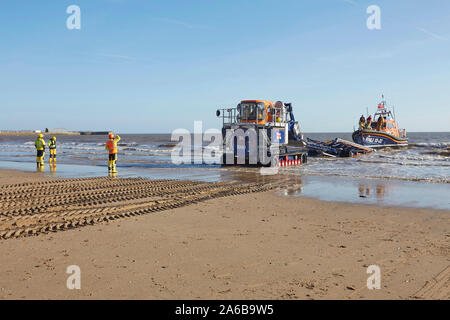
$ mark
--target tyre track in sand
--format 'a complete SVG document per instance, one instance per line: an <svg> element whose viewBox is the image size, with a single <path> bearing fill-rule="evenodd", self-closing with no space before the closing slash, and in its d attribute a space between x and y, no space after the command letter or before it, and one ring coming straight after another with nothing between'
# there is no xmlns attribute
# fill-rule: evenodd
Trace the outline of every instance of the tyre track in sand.
<svg viewBox="0 0 450 320"><path fill-rule="evenodd" d="M438 274L429 281L427 281L423 287L412 296L413 299L438 300L446 300L450 299L450 264Z"/></svg>
<svg viewBox="0 0 450 320"><path fill-rule="evenodd" d="M257 192L262 192L280 188L284 185L280 182L267 184L253 183L240 184L220 182L216 183L170 180L150 180L139 178L114 179L110 178L84 178L80 179L58 179L38 182L6 185L0 186L0 239L6 239L71 229L89 225L181 207L210 199Z"/></svg>

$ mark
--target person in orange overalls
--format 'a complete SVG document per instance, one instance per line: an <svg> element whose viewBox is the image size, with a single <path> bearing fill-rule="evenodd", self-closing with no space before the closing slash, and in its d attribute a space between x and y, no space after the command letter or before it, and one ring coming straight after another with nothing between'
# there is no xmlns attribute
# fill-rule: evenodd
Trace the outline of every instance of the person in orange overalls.
<svg viewBox="0 0 450 320"><path fill-rule="evenodd" d="M117 173L116 166L118 149L117 144L120 140L120 136L118 135L114 135L114 133L110 133L109 136L109 140L106 142L105 149L109 151L109 156L108 169L109 173Z"/></svg>

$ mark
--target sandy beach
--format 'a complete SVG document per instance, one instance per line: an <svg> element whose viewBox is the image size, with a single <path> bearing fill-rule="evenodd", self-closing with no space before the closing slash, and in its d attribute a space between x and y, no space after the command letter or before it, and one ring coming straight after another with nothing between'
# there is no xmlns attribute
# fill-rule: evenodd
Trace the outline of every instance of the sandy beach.
<svg viewBox="0 0 450 320"><path fill-rule="evenodd" d="M45 177L39 174L2 170L0 174L0 256L0 299L450 299L450 254L449 211L443 210L405 208L326 202L313 199L283 197L273 192L280 187L275 184L244 184L134 179L61 179ZM81 290L68 290L66 268L75 264L81 268ZM371 264L381 268L381 290L369 290L365 284L369 275L365 272Z"/></svg>

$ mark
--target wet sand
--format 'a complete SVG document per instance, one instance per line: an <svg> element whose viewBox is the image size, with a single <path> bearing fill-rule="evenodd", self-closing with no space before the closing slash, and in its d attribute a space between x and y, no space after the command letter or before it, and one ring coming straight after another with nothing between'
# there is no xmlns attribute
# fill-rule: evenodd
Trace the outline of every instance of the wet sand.
<svg viewBox="0 0 450 320"><path fill-rule="evenodd" d="M0 175L0 257L0 298L5 299L253 299L406 299L450 299L450 212L445 210L420 209L326 202L302 197L282 197L277 194L278 184L255 183L243 185L184 181L150 181L142 179L56 179L39 174L1 170ZM69 290L66 286L66 267L77 264L81 269L81 290ZM368 265L378 265L381 269L381 290L367 290Z"/></svg>

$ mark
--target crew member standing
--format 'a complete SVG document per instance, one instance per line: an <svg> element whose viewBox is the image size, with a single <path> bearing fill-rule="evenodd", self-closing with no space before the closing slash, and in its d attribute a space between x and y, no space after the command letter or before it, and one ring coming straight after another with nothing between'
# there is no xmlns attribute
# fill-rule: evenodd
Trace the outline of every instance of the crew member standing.
<svg viewBox="0 0 450 320"><path fill-rule="evenodd" d="M51 164L53 160L53 165L56 165L56 137L53 136L50 140L49 139L48 145L50 152L49 159L49 163Z"/></svg>
<svg viewBox="0 0 450 320"><path fill-rule="evenodd" d="M109 151L109 156L108 169L109 173L117 173L116 169L117 155L118 149L117 144L120 140L120 136L118 135L114 135L114 133L110 133L109 135L109 139L106 143L105 149Z"/></svg>
<svg viewBox="0 0 450 320"><path fill-rule="evenodd" d="M36 159L37 165L38 168L43 167L44 167L44 162L45 150L46 144L44 138L43 140L43 135L41 132L38 136L37 140L35 142L35 146L37 151L37 155Z"/></svg>
<svg viewBox="0 0 450 320"><path fill-rule="evenodd" d="M381 131L382 127L383 129L384 122L384 118L380 115L377 121L377 131Z"/></svg>
<svg viewBox="0 0 450 320"><path fill-rule="evenodd" d="M368 118L367 117L366 127L367 129L372 130L372 117L370 114Z"/></svg>
<svg viewBox="0 0 450 320"><path fill-rule="evenodd" d="M365 117L364 116L363 114L360 118L360 129L364 129L366 121Z"/></svg>

